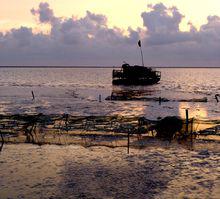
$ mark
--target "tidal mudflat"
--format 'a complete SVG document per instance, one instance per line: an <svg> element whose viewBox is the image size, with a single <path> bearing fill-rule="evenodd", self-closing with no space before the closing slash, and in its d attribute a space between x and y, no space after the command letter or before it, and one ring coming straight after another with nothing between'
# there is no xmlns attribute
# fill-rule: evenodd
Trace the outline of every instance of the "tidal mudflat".
<svg viewBox="0 0 220 199"><path fill-rule="evenodd" d="M220 151L214 147L219 145L214 144L206 151L203 144L195 150L188 150L176 145L170 145L163 141L149 145L149 146L143 149L132 148L129 155L126 152L126 148L122 147L112 148L101 146L90 147L86 148L79 145L60 146L56 145L44 145L40 146L29 144L6 144L1 154L0 167L0 195L2 199L7 198L216 198L220 198Z"/></svg>

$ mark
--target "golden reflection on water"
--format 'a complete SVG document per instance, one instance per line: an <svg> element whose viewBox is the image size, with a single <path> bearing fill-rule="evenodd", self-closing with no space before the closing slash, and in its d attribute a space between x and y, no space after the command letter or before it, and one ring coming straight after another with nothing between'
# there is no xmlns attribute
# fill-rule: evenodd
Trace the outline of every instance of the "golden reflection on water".
<svg viewBox="0 0 220 199"><path fill-rule="evenodd" d="M207 121L208 115L207 109L205 107L201 107L201 104L197 104L196 106L190 106L190 104L186 102L183 102L179 104L179 114L181 118L186 118L186 109L190 110L189 111L189 118L194 118L194 131L198 131L203 130L216 126L217 125L211 122Z"/></svg>
<svg viewBox="0 0 220 199"><path fill-rule="evenodd" d="M120 110L120 115L127 116L131 116L144 115L145 113L145 108L147 108L140 103L139 106L135 103L131 105L130 103L125 103L123 104L123 108L124 109Z"/></svg>
<svg viewBox="0 0 220 199"><path fill-rule="evenodd" d="M193 107L194 106L190 106L190 104L186 102L181 102L179 105L179 114L181 118L185 118L186 116L186 109L190 110L189 111L189 117L192 118L200 119L204 119L208 117L208 115L207 111L205 107L201 107L200 104L197 104L197 105Z"/></svg>

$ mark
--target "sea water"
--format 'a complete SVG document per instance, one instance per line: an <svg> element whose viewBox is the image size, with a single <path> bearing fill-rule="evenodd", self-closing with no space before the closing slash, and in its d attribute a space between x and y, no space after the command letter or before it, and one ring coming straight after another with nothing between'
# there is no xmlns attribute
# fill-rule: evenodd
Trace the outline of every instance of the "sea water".
<svg viewBox="0 0 220 199"><path fill-rule="evenodd" d="M220 119L220 105L215 98L215 94L220 94L220 68L162 68L158 69L161 73L161 80L157 85L143 86L112 86L112 68L18 68L12 68L2 67L0 70L0 114L29 114L33 113L54 114L61 114L65 113L78 116L105 115L140 116L144 116L151 119L173 115L178 116L185 117L185 110L189 108L189 116L200 119ZM104 99L116 91L122 91L130 92L135 91L139 93L139 97L145 97L153 100L115 101L108 101ZM170 101L159 104L157 98L167 98ZM207 98L207 102L196 102L196 101ZM35 98L33 101L32 90Z"/></svg>

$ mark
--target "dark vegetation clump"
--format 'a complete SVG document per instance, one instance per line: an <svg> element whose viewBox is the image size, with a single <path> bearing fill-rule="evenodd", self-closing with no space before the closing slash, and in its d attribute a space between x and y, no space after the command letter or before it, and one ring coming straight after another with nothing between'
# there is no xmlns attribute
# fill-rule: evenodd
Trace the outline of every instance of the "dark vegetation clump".
<svg viewBox="0 0 220 199"><path fill-rule="evenodd" d="M155 127L157 134L156 136L159 138L161 138L169 140L173 139L174 135L178 132L180 133L183 126L183 122L181 118L179 117L173 116L169 116L164 118L160 120L159 120Z"/></svg>

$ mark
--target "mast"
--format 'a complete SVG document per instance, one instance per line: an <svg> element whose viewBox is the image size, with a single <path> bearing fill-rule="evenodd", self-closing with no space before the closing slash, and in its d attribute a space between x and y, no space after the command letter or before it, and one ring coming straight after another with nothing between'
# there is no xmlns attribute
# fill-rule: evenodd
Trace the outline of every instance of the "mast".
<svg viewBox="0 0 220 199"><path fill-rule="evenodd" d="M141 40L138 41L138 45L140 48L141 55L142 61L142 66L144 66L143 52L142 51L141 44Z"/></svg>

